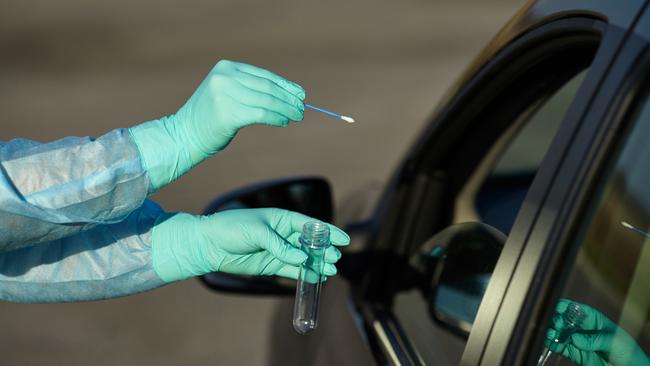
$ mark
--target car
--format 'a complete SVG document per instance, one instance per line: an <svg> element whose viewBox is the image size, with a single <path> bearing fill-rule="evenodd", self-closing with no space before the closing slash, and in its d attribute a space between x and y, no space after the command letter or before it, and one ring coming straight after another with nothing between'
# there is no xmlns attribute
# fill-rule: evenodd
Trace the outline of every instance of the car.
<svg viewBox="0 0 650 366"><path fill-rule="evenodd" d="M290 328L295 283L286 279L246 277L211 272L200 280L213 291L284 297L274 317L271 357L273 365L495 365L536 364L545 351L547 331L564 318L558 305L564 298L611 320L610 333L626 334L641 355L650 351L650 247L646 230L650 225L650 52L650 9L646 0L540 0L528 2L485 48L449 92L377 200L363 199L369 192L362 192L335 214L330 184L323 177L299 177L255 184L216 198L204 213L239 207L276 207L298 211L325 221L335 221L351 234L352 240L339 263L339 275L325 282L318 328L304 337ZM548 362L574 363L553 352ZM566 332L560 349L567 350L573 336ZM584 320L581 314L572 331L577 333ZM611 350L599 349L606 358Z"/></svg>

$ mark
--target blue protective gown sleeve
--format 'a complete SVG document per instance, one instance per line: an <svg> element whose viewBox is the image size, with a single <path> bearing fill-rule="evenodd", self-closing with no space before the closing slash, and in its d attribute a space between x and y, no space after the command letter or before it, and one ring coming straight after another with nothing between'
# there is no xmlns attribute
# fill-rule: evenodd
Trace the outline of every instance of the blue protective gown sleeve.
<svg viewBox="0 0 650 366"><path fill-rule="evenodd" d="M91 138L69 137L50 143L41 143L29 140L17 139L7 142L0 142L0 253L71 236L100 224L110 224L122 221L133 211L142 205L149 191L149 182L142 165L138 150L127 130L117 129L96 139Z"/></svg>
<svg viewBox="0 0 650 366"><path fill-rule="evenodd" d="M150 186L138 149L127 130L117 129L97 138L69 137L49 143L20 139L0 143L0 299L21 302L60 302L101 299L141 292L164 284L153 270L151 258L151 233L155 220L164 213L156 204L146 200Z"/></svg>
<svg viewBox="0 0 650 366"><path fill-rule="evenodd" d="M17 302L62 302L105 299L149 290L164 284L152 267L151 242L151 235L156 219L165 213L154 203L147 200L142 206L134 211L124 221L114 224L100 225L72 236L0 254L0 299Z"/></svg>

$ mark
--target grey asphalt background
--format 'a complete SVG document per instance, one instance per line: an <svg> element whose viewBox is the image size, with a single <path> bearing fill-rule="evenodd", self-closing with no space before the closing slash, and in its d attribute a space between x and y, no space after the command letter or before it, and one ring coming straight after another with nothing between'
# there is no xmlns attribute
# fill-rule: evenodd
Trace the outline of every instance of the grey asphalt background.
<svg viewBox="0 0 650 366"><path fill-rule="evenodd" d="M265 67L304 85L313 104L356 117L358 123L352 126L308 111L304 122L282 129L254 127L241 132L229 148L153 197L167 209L198 213L213 197L251 182L295 175L316 174L326 176L332 184L339 205L368 184L385 182L441 97L475 55L522 4L523 0L423 0L295 1L191 0L180 2L165 0L118 0L99 2L76 0L4 0L0 4L0 141L18 137L47 141L70 135L98 135L118 127L125 127L177 111L215 62L224 57ZM29 305L0 303L0 365L70 365L264 365L268 355L269 317L278 300L211 294L195 281L186 281L147 293L115 300L79 304Z"/></svg>

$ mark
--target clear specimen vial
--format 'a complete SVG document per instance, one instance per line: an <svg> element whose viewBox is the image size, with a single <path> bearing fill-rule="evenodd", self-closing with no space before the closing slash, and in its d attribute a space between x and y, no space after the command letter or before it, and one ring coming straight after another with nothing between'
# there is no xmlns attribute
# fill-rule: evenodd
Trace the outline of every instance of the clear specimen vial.
<svg viewBox="0 0 650 366"><path fill-rule="evenodd" d="M296 293L294 305L293 324L295 330L300 334L306 334L315 329L318 323L319 305L323 277L325 251L330 244L330 233L329 228L326 224L316 221L312 221L304 224L299 241L302 249L309 257L301 267L296 289Z"/></svg>
<svg viewBox="0 0 650 366"><path fill-rule="evenodd" d="M553 341L555 343L565 343L572 334L581 327L582 323L587 316L587 314L579 304L573 302L568 304L566 309L562 316L565 328L557 336ZM552 352L548 347L544 347L542 354L539 359L537 365L542 366L546 365Z"/></svg>

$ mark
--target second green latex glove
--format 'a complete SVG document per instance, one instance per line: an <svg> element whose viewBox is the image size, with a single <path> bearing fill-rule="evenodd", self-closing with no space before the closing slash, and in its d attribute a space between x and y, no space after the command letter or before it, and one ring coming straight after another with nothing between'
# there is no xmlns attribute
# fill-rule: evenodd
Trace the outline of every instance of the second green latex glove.
<svg viewBox="0 0 650 366"><path fill-rule="evenodd" d="M272 208L263 209L245 209L224 211L208 216L198 216L181 213L170 215L159 219L155 226L152 236L152 252L154 271L166 282L181 280L215 271L246 275L276 275L294 279L298 277L301 265L307 258L307 254L300 250L298 241L303 224L314 219L298 213ZM335 262L341 257L340 251L335 247L349 244L349 237L340 229L330 225L332 246L327 249L325 255L326 264L324 274L328 276L336 274Z"/></svg>
<svg viewBox="0 0 650 366"><path fill-rule="evenodd" d="M177 113L133 127L129 130L134 141L138 147L151 184L151 190L155 191L174 180L205 159L226 147L240 128L254 124L264 124L274 126L286 126L290 120L299 121L304 118L304 103L305 93L302 87L267 70L246 64L223 60L215 66L186 103Z"/></svg>
<svg viewBox="0 0 650 366"><path fill-rule="evenodd" d="M621 366L650 366L650 361L644 352L630 335L599 311L589 306L565 299L561 299L558 303L553 321L553 327L547 331L546 345L551 351L559 353L579 365L584 366L604 366L608 365ZM586 313L586 317L577 330L571 335L566 343L561 344L552 342L565 327L562 315L570 303L578 304Z"/></svg>

